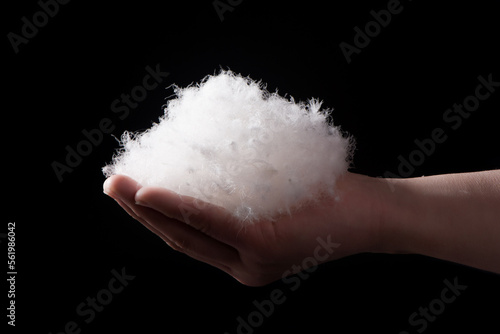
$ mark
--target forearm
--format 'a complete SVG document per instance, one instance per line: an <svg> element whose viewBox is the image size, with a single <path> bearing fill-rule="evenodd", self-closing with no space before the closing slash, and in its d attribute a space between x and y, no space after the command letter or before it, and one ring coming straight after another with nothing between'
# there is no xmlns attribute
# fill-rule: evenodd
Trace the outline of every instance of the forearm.
<svg viewBox="0 0 500 334"><path fill-rule="evenodd" d="M450 174L407 179L387 179L388 185L390 189L382 240L384 251L392 253L417 253L500 273L500 170L474 173Z"/></svg>

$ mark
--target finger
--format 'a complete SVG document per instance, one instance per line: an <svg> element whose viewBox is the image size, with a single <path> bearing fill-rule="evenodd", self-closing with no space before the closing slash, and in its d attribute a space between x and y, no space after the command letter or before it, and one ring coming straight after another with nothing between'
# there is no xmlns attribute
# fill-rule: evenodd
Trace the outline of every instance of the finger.
<svg viewBox="0 0 500 334"><path fill-rule="evenodd" d="M104 193L111 197L115 199L128 200L133 200L135 194L142 186L137 182L131 178L127 176L123 175L114 175L105 180L103 185L103 189Z"/></svg>
<svg viewBox="0 0 500 334"><path fill-rule="evenodd" d="M132 179L126 176L120 175L114 175L109 178L105 181L103 185L103 189L104 193L111 197L131 216L135 219L140 221L140 219L130 206L127 205L127 202L130 202L135 196L136 191L141 188L141 185Z"/></svg>
<svg viewBox="0 0 500 334"><path fill-rule="evenodd" d="M169 245L173 242L172 241L167 239L160 231L150 224L145 220L137 215L131 208L122 201L120 200L116 200L117 203L133 218L138 221L143 225L149 230L161 238Z"/></svg>
<svg viewBox="0 0 500 334"><path fill-rule="evenodd" d="M196 259L204 262L230 273L232 267L238 265L240 261L238 251L232 247L212 238L185 224L172 218L167 217L161 213L150 208L142 207L135 205L134 211L143 219L165 237L168 244L174 249L184 253Z"/></svg>
<svg viewBox="0 0 500 334"><path fill-rule="evenodd" d="M104 192L115 200L130 216L138 221L151 231L156 234L170 246L174 243L170 240L157 229L137 214L132 207L128 205L135 197L136 190L140 188L140 184L127 176L119 175L115 175L106 180L103 186Z"/></svg>
<svg viewBox="0 0 500 334"><path fill-rule="evenodd" d="M231 246L237 248L238 243L236 239L241 229L241 224L228 211L221 207L201 201L189 196L183 196L166 189L157 187L145 187L138 190L135 196L136 203L149 207L167 216L183 222L204 234Z"/></svg>
<svg viewBox="0 0 500 334"><path fill-rule="evenodd" d="M148 228L159 236L175 250L181 251L194 258L208 263L229 273L231 266L238 262L239 256L235 249L199 232L192 228L174 219L171 219L152 209L135 204L135 195L137 190L142 188L140 184L128 177L121 175L117 175L109 178L105 183L105 191L118 201L121 206L133 217L142 223Z"/></svg>

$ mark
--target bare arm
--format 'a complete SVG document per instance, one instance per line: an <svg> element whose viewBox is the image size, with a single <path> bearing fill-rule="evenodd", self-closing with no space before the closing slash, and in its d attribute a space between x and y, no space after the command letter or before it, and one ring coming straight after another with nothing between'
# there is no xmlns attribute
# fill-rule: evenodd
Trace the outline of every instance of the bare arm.
<svg viewBox="0 0 500 334"><path fill-rule="evenodd" d="M484 172L442 175L407 179L383 179L348 173L338 180L335 197L324 197L317 203L276 221L260 221L247 225L241 225L224 209L160 188L142 186L128 177L119 175L111 177L105 182L104 191L113 198L134 218L160 237L172 248L220 269L226 272L244 284L257 286L265 284L318 263L334 260L348 255L365 252L408 253L422 254L495 272L500 273L500 170ZM311 261L313 255L316 262Z"/></svg>
<svg viewBox="0 0 500 334"><path fill-rule="evenodd" d="M387 179L390 190L388 206L381 241L381 251L392 253L415 253L455 262L495 272L500 273L500 170L482 172L440 175L407 179Z"/></svg>

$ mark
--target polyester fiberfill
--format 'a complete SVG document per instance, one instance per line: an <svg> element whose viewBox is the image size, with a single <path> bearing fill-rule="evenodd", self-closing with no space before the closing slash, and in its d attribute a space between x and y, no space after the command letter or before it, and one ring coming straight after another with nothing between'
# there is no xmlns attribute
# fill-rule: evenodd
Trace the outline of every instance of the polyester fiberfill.
<svg viewBox="0 0 500 334"><path fill-rule="evenodd" d="M116 174L128 175L144 186L158 186L226 208L242 221L251 222L257 219L272 219L283 214L293 214L294 210L302 205L313 202L324 194L333 195L337 178L347 170L351 153L351 140L332 124L330 110L321 110L321 103L314 99L304 103L268 92L263 84L229 71L224 71L217 75L207 76L201 83L184 88L175 87L176 97L168 101L164 115L149 129L140 134L123 133L121 140L121 148L111 163L102 169L107 177Z"/></svg>

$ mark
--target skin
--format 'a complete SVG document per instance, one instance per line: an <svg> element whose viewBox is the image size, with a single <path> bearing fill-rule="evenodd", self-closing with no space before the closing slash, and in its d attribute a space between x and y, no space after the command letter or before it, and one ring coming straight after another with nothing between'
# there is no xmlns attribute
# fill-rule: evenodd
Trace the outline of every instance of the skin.
<svg viewBox="0 0 500 334"><path fill-rule="evenodd" d="M284 275L307 268L298 266L306 258L311 257L318 246L318 237L340 245L331 253L323 252L321 257L315 260L320 263L363 252L410 254L421 254L459 263L486 270L500 273L500 170L473 173L451 174L405 179L391 179L375 178L347 172L337 182L335 196L324 196L318 202L302 208L289 216L284 216L272 221L263 220L241 225L224 209L159 187L143 187L127 176L117 175L108 178L104 184L104 192L111 197L134 218L160 237L173 249L223 270L243 284L251 286L261 286L279 279Z"/></svg>

